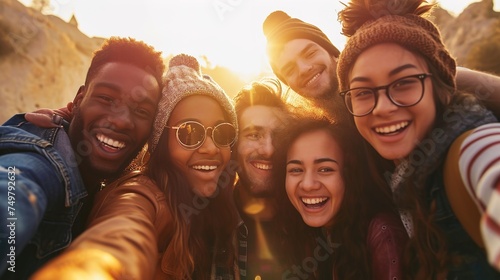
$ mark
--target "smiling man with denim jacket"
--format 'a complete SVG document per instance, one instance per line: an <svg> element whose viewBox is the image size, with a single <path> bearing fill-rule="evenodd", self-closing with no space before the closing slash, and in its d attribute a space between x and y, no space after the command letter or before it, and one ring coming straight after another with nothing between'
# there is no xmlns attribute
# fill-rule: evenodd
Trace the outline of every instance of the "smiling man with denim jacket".
<svg viewBox="0 0 500 280"><path fill-rule="evenodd" d="M56 114L52 118L53 128L40 128L27 121L24 114L16 115L0 127L0 219L3 224L0 228L0 273L2 279L24 279L68 245L83 229L95 193L107 183L119 177L146 142L150 134L160 96L161 78L164 68L161 54L142 42L133 39L111 38L95 53L84 84L78 91L74 101L67 106L69 123Z"/></svg>

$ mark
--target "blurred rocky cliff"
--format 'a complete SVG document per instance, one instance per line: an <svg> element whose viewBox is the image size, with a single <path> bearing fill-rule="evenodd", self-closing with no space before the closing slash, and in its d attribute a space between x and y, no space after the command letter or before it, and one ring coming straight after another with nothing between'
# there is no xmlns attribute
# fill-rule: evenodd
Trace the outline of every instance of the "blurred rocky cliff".
<svg viewBox="0 0 500 280"><path fill-rule="evenodd" d="M459 65L495 74L500 76L500 13L493 10L494 4L494 0L482 0L482 1L470 4L461 14L456 17L449 14L446 10L440 9L434 9L433 14L433 20L440 29L445 43L451 52L456 58Z"/></svg>
<svg viewBox="0 0 500 280"><path fill-rule="evenodd" d="M17 112L32 111L41 107L58 108L72 100L79 86L83 82L93 51L99 48L104 38L90 38L78 30L76 17L66 22L55 16L45 15L23 5L16 0L0 0L0 102L3 106L0 112L0 124ZM493 10L493 0L485 0L472 4L456 17L441 9L435 9L433 19L440 28L446 44L462 66L500 74L500 15ZM237 76L224 69L223 71L209 73L218 81L217 74L233 81L238 80ZM234 94L242 83L240 82L225 86L221 80L221 85L230 94Z"/></svg>
<svg viewBox="0 0 500 280"><path fill-rule="evenodd" d="M18 112L31 111L42 107L59 108L73 99L79 86L84 80L91 56L94 50L100 47L103 38L90 38L78 30L75 22L68 23L57 17L49 15L44 15L32 9L26 7L16 0L0 0L0 102L2 106L0 112L0 122L7 120L10 116Z"/></svg>

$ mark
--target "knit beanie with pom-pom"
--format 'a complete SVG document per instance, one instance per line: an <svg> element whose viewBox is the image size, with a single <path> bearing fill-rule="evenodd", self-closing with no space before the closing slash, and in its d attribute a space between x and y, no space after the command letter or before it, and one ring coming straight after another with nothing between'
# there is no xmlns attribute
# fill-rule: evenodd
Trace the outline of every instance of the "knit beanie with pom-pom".
<svg viewBox="0 0 500 280"><path fill-rule="evenodd" d="M421 0L377 1L351 1L351 4L338 14L343 26L343 34L349 37L338 61L337 72L341 92L347 90L349 86L348 75L358 56L372 46L383 43L395 43L426 58L437 70L441 79L451 87L456 88L455 76L456 70L456 63L444 44L438 29L433 23L422 16L421 6L425 1ZM357 2L364 4L353 5ZM392 5L393 1L399 5Z"/></svg>
<svg viewBox="0 0 500 280"><path fill-rule="evenodd" d="M196 58L185 54L180 54L172 58L169 63L169 68L164 77L164 86L161 99L158 106L158 110L154 124L152 136L148 145L150 153L154 151L163 132L169 118L176 105L184 98L195 95L202 95L211 97L218 102L228 117L231 124L237 129L238 126L234 106L231 100L217 83L207 75L202 74L200 66Z"/></svg>

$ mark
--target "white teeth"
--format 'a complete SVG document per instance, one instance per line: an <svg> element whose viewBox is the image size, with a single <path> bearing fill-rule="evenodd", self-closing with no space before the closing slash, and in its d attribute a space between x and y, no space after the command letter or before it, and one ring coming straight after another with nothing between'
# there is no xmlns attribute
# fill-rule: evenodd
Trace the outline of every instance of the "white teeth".
<svg viewBox="0 0 500 280"><path fill-rule="evenodd" d="M192 166L193 169L200 170L205 170L209 171L217 169L217 166L200 165L195 165L197 166Z"/></svg>
<svg viewBox="0 0 500 280"><path fill-rule="evenodd" d="M321 73L319 73L317 74L310 79L306 84L306 87L310 85L312 83L319 77Z"/></svg>
<svg viewBox="0 0 500 280"><path fill-rule="evenodd" d="M253 164L256 168L260 169L265 170L270 170L272 169L272 165L270 164L255 163Z"/></svg>
<svg viewBox="0 0 500 280"><path fill-rule="evenodd" d="M386 134L395 132L407 126L408 126L409 122L405 121L398 124L388 126L384 127L379 127L375 128L375 130L377 133Z"/></svg>
<svg viewBox="0 0 500 280"><path fill-rule="evenodd" d="M98 140L102 143L112 148L119 149L121 149L125 147L125 143L107 137L102 134L98 134L97 137Z"/></svg>
<svg viewBox="0 0 500 280"><path fill-rule="evenodd" d="M301 199L304 204L312 205L314 204L318 204L323 202L327 200L328 199L327 197L311 198L306 198L302 197Z"/></svg>

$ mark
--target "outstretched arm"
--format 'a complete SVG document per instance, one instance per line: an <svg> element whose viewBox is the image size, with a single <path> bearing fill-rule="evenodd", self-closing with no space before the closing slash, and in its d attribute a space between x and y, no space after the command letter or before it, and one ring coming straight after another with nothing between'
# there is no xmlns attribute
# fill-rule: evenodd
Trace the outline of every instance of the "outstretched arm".
<svg viewBox="0 0 500 280"><path fill-rule="evenodd" d="M139 176L118 184L113 184L107 187L97 195L90 217L89 226L64 252L41 269L33 276L33 280L48 279L99 279L138 279L152 279L157 266L159 249L158 240L163 241L166 237L165 231L170 220L165 207L166 203L162 192L150 181L143 176ZM81 278L72 278L76 273Z"/></svg>
<svg viewBox="0 0 500 280"><path fill-rule="evenodd" d="M5 224L0 231L0 275L6 268L15 273L12 267L15 267L15 257L20 254L26 246L35 235L48 207L64 207L64 185L57 172L48 159L34 152L19 152L0 155L0 218Z"/></svg>
<svg viewBox="0 0 500 280"><path fill-rule="evenodd" d="M474 93L476 96L489 110L493 112L498 119L500 119L500 77L483 72L477 71L462 67L457 67L457 72L456 77L458 89L468 92Z"/></svg>
<svg viewBox="0 0 500 280"><path fill-rule="evenodd" d="M482 215L480 224L483 241L485 245L489 261L496 269L500 271L500 152L500 123L493 123L481 126L474 130L462 143L459 162L460 172L465 185L480 209Z"/></svg>

